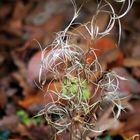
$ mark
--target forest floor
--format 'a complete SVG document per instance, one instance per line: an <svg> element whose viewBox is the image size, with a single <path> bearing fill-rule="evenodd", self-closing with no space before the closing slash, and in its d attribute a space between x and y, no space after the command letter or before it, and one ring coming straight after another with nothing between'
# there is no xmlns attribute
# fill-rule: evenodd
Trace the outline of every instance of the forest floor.
<svg viewBox="0 0 140 140"><path fill-rule="evenodd" d="M40 49L37 42L33 39L36 39L41 45L44 48L53 41L56 32L64 29L68 24L73 14L73 8L70 2L67 2L63 0L39 0L41 1L33 0L1 0L0 3L0 140L51 140L52 138L53 132L43 117L34 117L44 106L44 105L50 101L48 98L44 100L44 93L37 87L35 83L38 79L38 75L40 63ZM121 83L121 92L129 96L129 109L123 112L117 123L118 124L117 128L111 128L100 137L96 138L99 140L118 140L130 138L140 133L140 3L136 1L129 13L125 17L121 19L122 29L122 35L120 47L115 47L112 44L113 39L106 37L100 42L98 48L102 50L101 57L102 63L105 69L115 69L121 75L128 79L127 83ZM78 22L82 23L88 21L92 15L94 5L95 4L89 1L82 9ZM103 16L99 22L100 26L103 28L107 21ZM116 37L117 27L112 31L113 37ZM64 133L63 137L68 140L69 138ZM48 83L51 79L51 74L47 79ZM136 136L135 139L140 140L140 136ZM47 88L47 83L44 88ZM62 140L59 136L58 139ZM80 4L80 0L77 3ZM109 43L112 46L108 46Z"/></svg>

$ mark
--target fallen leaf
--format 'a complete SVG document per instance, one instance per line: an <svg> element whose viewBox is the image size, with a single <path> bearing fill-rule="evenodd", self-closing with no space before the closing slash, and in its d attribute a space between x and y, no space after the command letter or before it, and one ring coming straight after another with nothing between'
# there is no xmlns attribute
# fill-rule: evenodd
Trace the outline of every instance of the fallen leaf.
<svg viewBox="0 0 140 140"><path fill-rule="evenodd" d="M5 92L1 90L0 95L0 108L4 108L7 103L7 97Z"/></svg>
<svg viewBox="0 0 140 140"><path fill-rule="evenodd" d="M17 126L19 122L19 117L15 115L12 115L8 116L2 117L4 118L0 120L0 129L7 128L11 130L12 131L16 130L15 129L15 126Z"/></svg>
<svg viewBox="0 0 140 140"><path fill-rule="evenodd" d="M40 52L35 53L31 58L28 63L27 70L27 74L28 76L27 77L30 82L30 83L35 84L33 82L35 81L33 80L38 81L39 77L39 73L41 66L41 58L42 52L38 51ZM48 73L46 78L48 78L45 80L48 80L52 78L52 74ZM42 73L42 77L44 74L47 75L45 74L47 73Z"/></svg>
<svg viewBox="0 0 140 140"><path fill-rule="evenodd" d="M140 66L138 67L133 67L132 69L132 73L136 78L140 79Z"/></svg>
<svg viewBox="0 0 140 140"><path fill-rule="evenodd" d="M123 66L132 68L133 67L140 67L140 58L125 58L123 62Z"/></svg>
<svg viewBox="0 0 140 140"><path fill-rule="evenodd" d="M23 92L22 92L24 96L28 96L27 97L34 92L33 90L28 83L24 76L17 72L13 72L15 73L12 73L12 75L19 83L19 85L22 89L23 87Z"/></svg>
<svg viewBox="0 0 140 140"><path fill-rule="evenodd" d="M113 69L118 75L123 77L127 79L126 81L122 81L122 83L120 83L120 87L122 90L131 93L129 92L135 93L139 93L140 91L140 83L130 75L127 71L127 70L122 67L117 67Z"/></svg>
<svg viewBox="0 0 140 140"><path fill-rule="evenodd" d="M54 101L58 99L58 97L53 93L49 93L51 94L47 93L49 92L45 93L47 89L56 91L56 87L59 92L60 88L60 83L53 83L49 85L45 85L43 89L44 91L44 92L41 90L39 91L33 95L31 95L27 97L23 100L17 101L18 104L23 107L27 109L29 109L33 107L33 106L37 106L35 107L37 111L40 111L44 106L45 105L48 103L53 101L52 99L53 97Z"/></svg>

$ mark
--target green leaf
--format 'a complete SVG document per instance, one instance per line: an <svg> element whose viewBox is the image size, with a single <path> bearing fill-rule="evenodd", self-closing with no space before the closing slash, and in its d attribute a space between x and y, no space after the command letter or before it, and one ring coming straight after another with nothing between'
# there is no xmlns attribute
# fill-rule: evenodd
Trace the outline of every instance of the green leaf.
<svg viewBox="0 0 140 140"><path fill-rule="evenodd" d="M31 123L35 125L39 124L41 122L41 118L30 118L26 112L22 110L20 110L15 113L21 118L21 122L25 124L30 124Z"/></svg>
<svg viewBox="0 0 140 140"><path fill-rule="evenodd" d="M106 137L97 137L97 139L95 140L113 140L113 138L109 135L104 136Z"/></svg>
<svg viewBox="0 0 140 140"><path fill-rule="evenodd" d="M27 124L31 123L31 119L29 118L22 118L22 122L25 124Z"/></svg>
<svg viewBox="0 0 140 140"><path fill-rule="evenodd" d="M37 125L41 123L42 119L39 117L37 118L32 118L31 121L34 125Z"/></svg>
<svg viewBox="0 0 140 140"><path fill-rule="evenodd" d="M28 115L25 111L21 110L20 110L16 112L17 115L23 117L28 117Z"/></svg>

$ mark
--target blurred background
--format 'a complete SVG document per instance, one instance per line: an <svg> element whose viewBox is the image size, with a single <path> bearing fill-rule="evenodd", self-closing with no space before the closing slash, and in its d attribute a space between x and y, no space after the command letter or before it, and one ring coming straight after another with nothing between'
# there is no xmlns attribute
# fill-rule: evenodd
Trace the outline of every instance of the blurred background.
<svg viewBox="0 0 140 140"><path fill-rule="evenodd" d="M32 118L44 107L44 105L50 101L49 97L44 97L44 93L39 89L35 83L38 79L38 74L40 66L40 57L41 55L39 46L37 40L43 48L52 42L57 32L64 29L70 21L73 15L73 7L70 0L0 0L0 140L51 140L53 132L50 127L45 121L43 117ZM113 42L117 41L118 33L118 27L117 23L111 33L110 37L106 37L98 43L98 48L102 50L100 56L101 62L105 69L114 69L121 75L127 78L127 82L121 84L120 91L121 93L129 96L129 104L127 104L131 109L122 113L122 115L119 119L118 126L114 128L109 127L109 130L96 139L101 140L112 140L114 139L119 140L132 137L133 136L140 133L140 59L140 1L136 0L131 10L125 17L121 19L122 27L122 34L120 46L116 47ZM84 23L91 19L97 5L96 0L88 0L84 4L82 8L77 22ZM108 17L104 15L100 15L98 22L101 29L104 29L108 21ZM81 0L75 0L78 7L84 2ZM115 11L119 11L120 5L114 4ZM51 75L48 75L47 79L48 83L51 79ZM68 140L67 134L62 137ZM82 41L76 40L82 45ZM91 136L90 140L95 139ZM73 28L77 28L76 24ZM63 140L59 136L58 139ZM47 88L47 84L44 86ZM52 84L52 89L54 88Z"/></svg>

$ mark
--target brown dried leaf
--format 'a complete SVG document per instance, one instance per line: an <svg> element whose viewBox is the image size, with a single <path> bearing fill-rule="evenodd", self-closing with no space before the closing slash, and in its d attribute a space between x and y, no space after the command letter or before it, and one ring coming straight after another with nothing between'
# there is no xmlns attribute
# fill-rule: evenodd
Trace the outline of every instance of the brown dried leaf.
<svg viewBox="0 0 140 140"><path fill-rule="evenodd" d="M7 128L8 128L12 131L13 130L14 132L15 128L15 125L16 127L19 122L19 117L15 115L9 115L11 116L6 116L1 120L0 121L0 129Z"/></svg>
<svg viewBox="0 0 140 140"><path fill-rule="evenodd" d="M103 130L107 130L114 129L114 130L120 128L121 124L122 123L118 122L120 121L114 118L110 118L109 116L110 116L112 112L112 108L110 108L104 112L100 118L96 123L95 130L101 130L99 131ZM91 138L98 136L102 134L102 132L97 133L93 132L89 132L88 136Z"/></svg>
<svg viewBox="0 0 140 140"><path fill-rule="evenodd" d="M0 20L3 20L4 22L4 20L10 12L11 12L12 8L10 4L4 4L0 5Z"/></svg>
<svg viewBox="0 0 140 140"><path fill-rule="evenodd" d="M132 73L136 78L140 79L140 66L138 67L136 67L132 68Z"/></svg>
<svg viewBox="0 0 140 140"><path fill-rule="evenodd" d="M123 62L123 65L126 67L131 67L129 68L134 67L140 67L140 58L125 58Z"/></svg>
<svg viewBox="0 0 140 140"><path fill-rule="evenodd" d="M35 82L34 81L34 80L37 81L38 81L39 77L39 73L41 65L41 57L42 53L40 52L38 52L34 54L31 58L28 63L27 70L28 79L30 82L31 83ZM52 74L48 73L46 73L47 75L46 79L47 77L46 81L47 80L52 78ZM41 74L44 75L44 74L45 73ZM47 51L46 52L47 54Z"/></svg>
<svg viewBox="0 0 140 140"><path fill-rule="evenodd" d="M0 108L2 108L6 105L7 101L6 93L5 92L1 90L0 93Z"/></svg>
<svg viewBox="0 0 140 140"><path fill-rule="evenodd" d="M52 98L50 97L52 96L54 100L57 100L58 99L56 95L52 93L51 94L51 95L49 93L45 93L48 88L49 85L49 89L52 90L56 91L55 87L56 87L58 91L59 91L61 87L60 84L61 83L52 83L52 84L44 86L44 94L41 90L36 93L36 94L28 96L29 97L25 97L25 99L21 101L17 101L18 104L23 107L29 109L33 107L34 106L38 106L40 110L40 107L45 105L50 102L52 102Z"/></svg>
<svg viewBox="0 0 140 140"><path fill-rule="evenodd" d="M16 47L24 41L18 38L14 38L9 41L9 38L5 37L5 36L0 34L0 45L3 46L7 46L12 48L12 50L15 46Z"/></svg>
<svg viewBox="0 0 140 140"><path fill-rule="evenodd" d="M137 80L136 82L136 79L133 78L127 71L127 70L121 67L117 67L117 68L112 69L119 75L126 78L128 80L123 82L122 80L123 83L120 83L120 89L121 87L123 91L125 91L135 93L139 93L140 91L140 84Z"/></svg>
<svg viewBox="0 0 140 140"><path fill-rule="evenodd" d="M25 78L21 73L15 72L11 74L13 75L12 76L19 82L20 87L24 88L23 89L23 95L27 96L28 97L33 91L33 90L30 86L27 81L27 79L25 79Z"/></svg>

